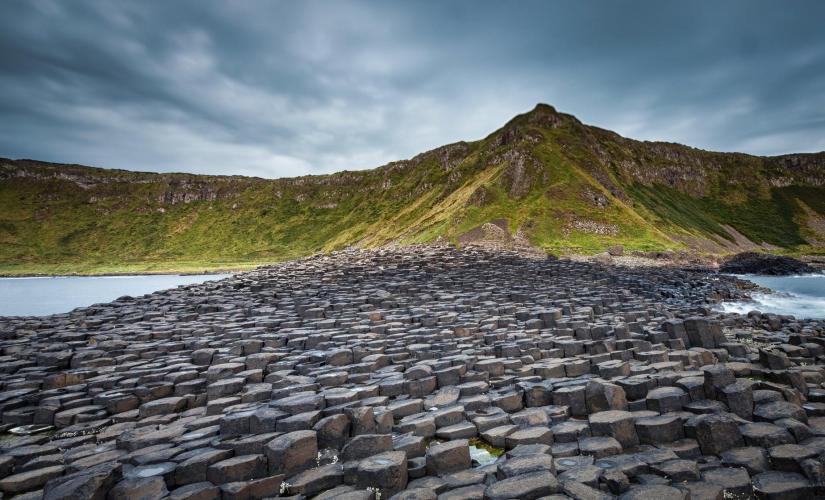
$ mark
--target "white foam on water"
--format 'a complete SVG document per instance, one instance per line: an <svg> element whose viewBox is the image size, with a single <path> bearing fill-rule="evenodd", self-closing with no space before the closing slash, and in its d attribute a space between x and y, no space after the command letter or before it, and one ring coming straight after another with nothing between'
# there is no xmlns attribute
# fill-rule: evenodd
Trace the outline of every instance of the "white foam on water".
<svg viewBox="0 0 825 500"><path fill-rule="evenodd" d="M820 319L825 317L825 298L778 293L772 294L758 293L752 295L752 301L726 302L721 304L721 311L732 313L746 314L751 311L755 310L765 313L772 313L784 315L792 315L799 319L808 318Z"/></svg>
<svg viewBox="0 0 825 500"><path fill-rule="evenodd" d="M792 315L800 319L825 319L825 274L790 276L781 277L737 276L777 291L773 293L754 292L750 294L752 300L735 302L724 302L718 305L723 312L745 314L754 310L764 313L771 313L785 315Z"/></svg>

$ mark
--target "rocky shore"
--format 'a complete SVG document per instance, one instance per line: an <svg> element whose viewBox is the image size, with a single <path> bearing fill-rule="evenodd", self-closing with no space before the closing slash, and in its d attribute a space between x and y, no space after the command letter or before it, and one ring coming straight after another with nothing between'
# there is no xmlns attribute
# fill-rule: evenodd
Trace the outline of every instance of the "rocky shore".
<svg viewBox="0 0 825 500"><path fill-rule="evenodd" d="M337 499L701 499L742 498L792 499L825 497L825 322L765 314L725 315L713 311L714 302L743 296L737 280L697 270L638 268L530 257L504 251L415 247L367 251L353 250L271 266L225 279L79 309L70 313L39 318L0 318L0 490L7 499L248 499L274 497Z"/></svg>
<svg viewBox="0 0 825 500"><path fill-rule="evenodd" d="M805 274L813 273L817 271L814 267L806 263L790 257L763 253L749 252L745 252L736 255L724 262L720 267L720 271L727 273L740 274L754 274L778 276Z"/></svg>

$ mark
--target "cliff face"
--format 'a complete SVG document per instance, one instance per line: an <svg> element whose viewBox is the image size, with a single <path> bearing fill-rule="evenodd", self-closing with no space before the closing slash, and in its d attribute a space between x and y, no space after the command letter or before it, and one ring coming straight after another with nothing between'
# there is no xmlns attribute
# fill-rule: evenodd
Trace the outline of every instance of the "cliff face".
<svg viewBox="0 0 825 500"><path fill-rule="evenodd" d="M758 247L807 252L820 250L825 212L825 153L759 157L735 153L715 153L669 143L635 141L583 123L546 105L538 105L481 141L452 144L371 170L272 180L257 178L144 173L0 158L0 270L57 262L93 263L197 261L206 263L275 260L353 245L407 244L442 239L467 242L493 233L480 229L496 225L496 240L511 239L555 252L598 251L617 243L631 249L652 250L690 248L718 253Z"/></svg>
<svg viewBox="0 0 825 500"><path fill-rule="evenodd" d="M112 188L129 184L162 187L162 192L152 200L157 203L166 204L188 203L199 201L212 201L231 198L254 183L263 181L255 178L208 176L185 174L163 174L102 169L75 165L67 165L24 160L0 159L0 181L9 182L20 181L47 184L64 184L71 185L93 194L112 194Z"/></svg>

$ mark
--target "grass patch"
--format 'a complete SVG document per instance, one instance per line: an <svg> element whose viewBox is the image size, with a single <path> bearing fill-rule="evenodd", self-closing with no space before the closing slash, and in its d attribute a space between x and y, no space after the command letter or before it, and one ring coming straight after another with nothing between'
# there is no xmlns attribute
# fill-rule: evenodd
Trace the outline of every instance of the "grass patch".
<svg viewBox="0 0 825 500"><path fill-rule="evenodd" d="M801 235L799 222L800 208L796 201L797 198L813 202L816 210L825 210L818 196L825 197L825 190L818 189L780 188L771 189L767 198L752 194L733 204L722 197L692 197L673 188L661 185L647 186L637 184L627 188L630 195L649 212L655 215L657 222L671 228L679 228L702 235L734 241L732 237L721 224L728 224L756 244L765 243L785 248L794 248L808 243Z"/></svg>

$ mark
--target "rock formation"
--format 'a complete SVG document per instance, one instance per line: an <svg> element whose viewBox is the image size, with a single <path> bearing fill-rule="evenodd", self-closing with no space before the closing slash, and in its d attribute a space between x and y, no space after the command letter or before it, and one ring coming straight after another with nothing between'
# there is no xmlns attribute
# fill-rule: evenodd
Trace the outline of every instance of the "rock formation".
<svg viewBox="0 0 825 500"><path fill-rule="evenodd" d="M805 263L791 257L752 252L744 252L733 256L725 261L720 267L720 271L728 273L741 274L774 275L779 276L812 273L816 272L816 269Z"/></svg>
<svg viewBox="0 0 825 500"><path fill-rule="evenodd" d="M712 311L713 301L740 295L734 278L713 279L699 270L629 269L470 248L409 247L405 249L337 252L264 268L225 279L92 306L49 317L0 318L0 413L3 431L29 431L29 435L4 434L0 442L0 490L4 495L51 499L193 499L293 497L333 499L574 498L812 498L824 496L825 423L824 322L758 314L724 316Z"/></svg>

